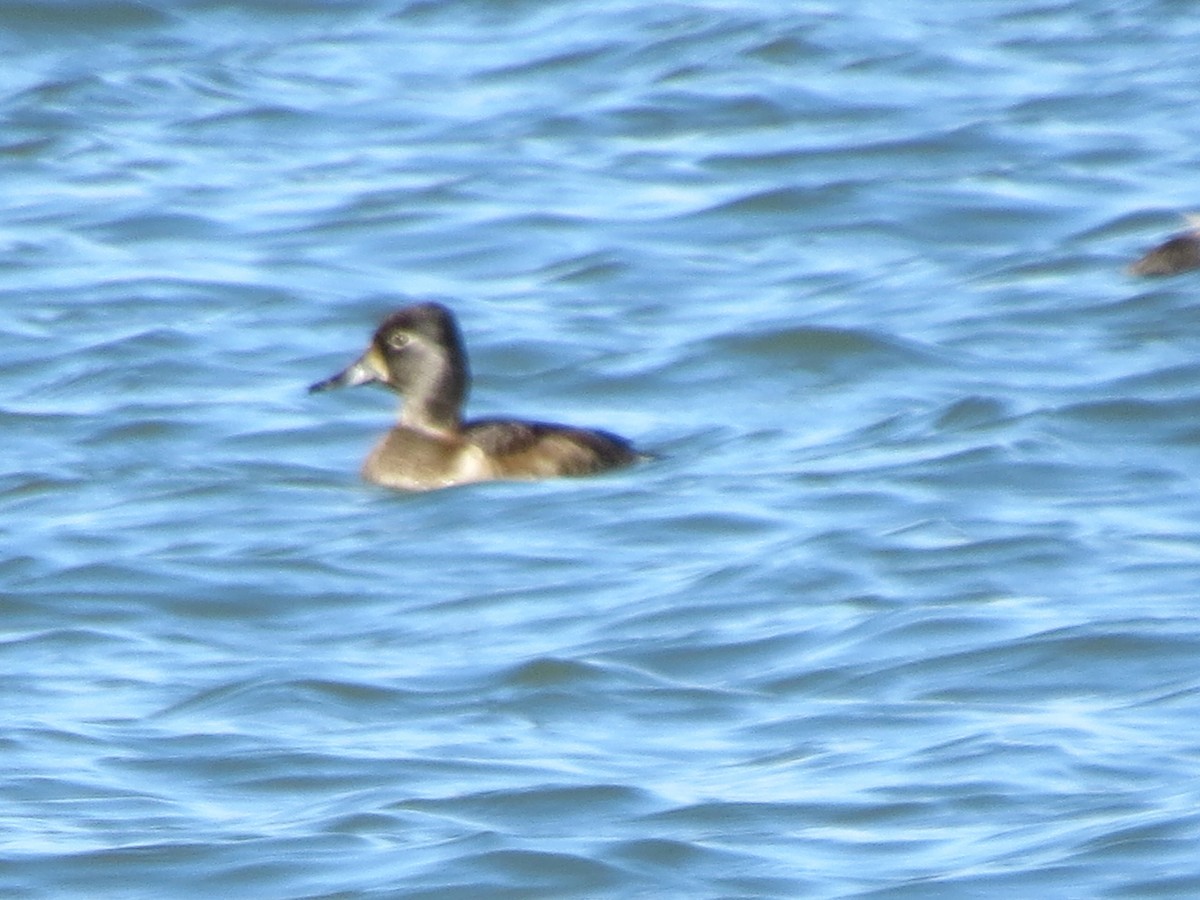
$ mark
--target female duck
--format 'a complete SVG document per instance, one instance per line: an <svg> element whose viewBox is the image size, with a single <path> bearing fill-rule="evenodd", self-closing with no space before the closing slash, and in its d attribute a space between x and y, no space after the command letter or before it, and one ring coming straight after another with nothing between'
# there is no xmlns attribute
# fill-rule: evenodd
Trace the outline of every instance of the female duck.
<svg viewBox="0 0 1200 900"><path fill-rule="evenodd" d="M501 419L462 420L462 409L470 383L465 349L455 318L449 309L437 303L424 303L397 310L382 322L363 356L339 374L310 386L310 393L343 386L379 383L402 395L402 409L398 422L371 451L362 467L362 476L372 483L403 490L427 490L478 481L584 475L628 465L640 457L627 441L607 432L539 422Z"/></svg>

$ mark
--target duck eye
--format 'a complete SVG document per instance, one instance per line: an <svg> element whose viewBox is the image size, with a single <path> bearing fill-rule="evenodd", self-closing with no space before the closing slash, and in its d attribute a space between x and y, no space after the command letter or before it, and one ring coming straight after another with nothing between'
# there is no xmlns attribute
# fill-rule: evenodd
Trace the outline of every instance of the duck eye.
<svg viewBox="0 0 1200 900"><path fill-rule="evenodd" d="M387 341L388 346L397 350L404 348L410 341L410 336L402 332L397 332L388 336Z"/></svg>

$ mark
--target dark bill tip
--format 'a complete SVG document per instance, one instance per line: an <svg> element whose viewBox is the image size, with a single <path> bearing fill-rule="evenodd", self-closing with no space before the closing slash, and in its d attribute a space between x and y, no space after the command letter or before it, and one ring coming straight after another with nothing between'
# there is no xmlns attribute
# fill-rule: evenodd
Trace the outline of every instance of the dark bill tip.
<svg viewBox="0 0 1200 900"><path fill-rule="evenodd" d="M312 384L307 388L307 392L311 394L329 390L340 386L340 374Z"/></svg>
<svg viewBox="0 0 1200 900"><path fill-rule="evenodd" d="M364 360L360 359L349 367L329 378L310 385L308 389L308 393L315 393L345 386L355 386L380 380L378 376Z"/></svg>

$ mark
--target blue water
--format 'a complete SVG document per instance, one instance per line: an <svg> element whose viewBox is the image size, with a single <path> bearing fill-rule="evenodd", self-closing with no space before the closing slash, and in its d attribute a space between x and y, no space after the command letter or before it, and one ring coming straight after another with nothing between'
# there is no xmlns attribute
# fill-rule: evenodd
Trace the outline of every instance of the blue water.
<svg viewBox="0 0 1200 900"><path fill-rule="evenodd" d="M1137 282L1121 267L1178 228L1198 201L1200 20L1187 3L871 3L287 0L8 0L0 5L0 520L0 894L16 898L1186 897L1200 894L1200 303L1195 276ZM386 311L427 296L455 307L477 374L470 408L616 430L658 458L606 477L401 495L361 484L356 468L395 410L384 391L307 395L304 387L351 361Z"/></svg>

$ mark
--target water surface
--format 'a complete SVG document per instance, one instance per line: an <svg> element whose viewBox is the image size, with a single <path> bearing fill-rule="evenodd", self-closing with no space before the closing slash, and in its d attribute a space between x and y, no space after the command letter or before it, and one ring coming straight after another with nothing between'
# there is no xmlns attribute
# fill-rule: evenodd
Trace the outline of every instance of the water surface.
<svg viewBox="0 0 1200 900"><path fill-rule="evenodd" d="M1194 612L1200 561L1200 333L1194 277L1135 282L1121 266L1176 229L1194 203L1200 134L1192 110L1200 24L1187 4L874 4L479 2L90 2L6 3L0 10L0 303L0 422L8 447L0 471L1 705L0 888L11 897L1181 897L1199 891L1200 623ZM397 495L361 484L356 467L394 409L382 391L306 396L304 387L350 361L387 310L425 296L449 302L462 318L476 375L471 409L593 425L626 434L658 459L602 478Z"/></svg>

